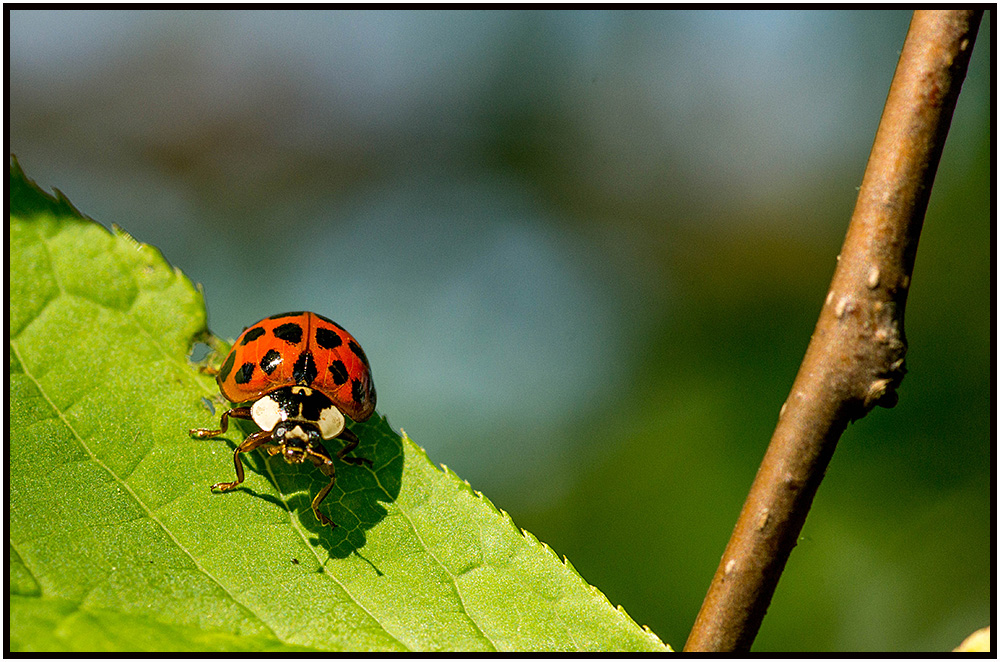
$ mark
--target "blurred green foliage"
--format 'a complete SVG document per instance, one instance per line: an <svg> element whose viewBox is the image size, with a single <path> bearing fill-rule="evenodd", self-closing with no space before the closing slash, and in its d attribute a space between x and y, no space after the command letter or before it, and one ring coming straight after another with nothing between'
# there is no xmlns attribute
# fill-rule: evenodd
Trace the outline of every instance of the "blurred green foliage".
<svg viewBox="0 0 1000 662"><path fill-rule="evenodd" d="M756 642L755 651L882 650L947 651L978 625L991 621L991 471L994 443L992 370L995 364L992 292L992 156L986 131L968 152L947 148L924 225L905 322L909 347L900 403L892 410L879 409L847 428ZM610 421L599 436L624 437L624 443L591 454L590 466L564 500L515 516L573 559L581 573L666 639L679 644L685 639L731 531L805 349L834 267L839 241L807 241L757 228L752 235L714 230L710 233L691 232L678 240L689 246L682 261L671 256L686 301L641 351L642 367L631 391L621 394L625 415Z"/></svg>

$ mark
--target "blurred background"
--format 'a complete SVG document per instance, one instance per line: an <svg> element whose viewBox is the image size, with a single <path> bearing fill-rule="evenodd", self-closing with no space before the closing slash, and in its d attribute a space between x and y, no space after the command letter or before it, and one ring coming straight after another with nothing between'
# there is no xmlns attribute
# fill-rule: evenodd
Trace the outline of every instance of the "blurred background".
<svg viewBox="0 0 1000 662"><path fill-rule="evenodd" d="M910 17L909 12L88 12L15 10L9 21L9 148L40 186L60 188L78 208L106 225L118 224L204 286L212 331L229 339L263 316L308 308L336 319L358 338L372 362L381 413L571 562L588 581L677 649L685 640L794 378L829 283ZM949 650L992 619L994 527L993 178L992 15L983 20L927 214L907 310L908 368L896 409L880 410L847 429L756 642L755 650Z"/></svg>

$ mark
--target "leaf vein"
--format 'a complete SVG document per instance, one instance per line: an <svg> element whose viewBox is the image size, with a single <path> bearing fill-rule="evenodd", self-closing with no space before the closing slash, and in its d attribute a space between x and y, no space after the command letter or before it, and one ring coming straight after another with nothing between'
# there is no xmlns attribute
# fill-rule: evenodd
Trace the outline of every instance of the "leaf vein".
<svg viewBox="0 0 1000 662"><path fill-rule="evenodd" d="M492 641L471 617L466 608L464 600L455 575L450 570L441 560L436 557L429 546L408 514L404 509L400 508L399 511L409 524L413 533L429 555L446 574L450 579L462 610L469 622L482 637L486 641L490 644L494 651L498 650L496 643Z"/></svg>
<svg viewBox="0 0 1000 662"><path fill-rule="evenodd" d="M184 546L135 492L129 484L121 478L108 466L97 457L87 443L48 395L40 382L30 372L23 359L15 341L11 340L9 344L11 349L21 364L25 375L33 382L38 391L84 450L90 457L92 461L116 481L176 546L179 550L190 558L195 568L217 586L235 603L240 605L257 618L266 627L269 632L277 638L277 634L253 609L236 598L236 596L193 557L188 549Z"/></svg>

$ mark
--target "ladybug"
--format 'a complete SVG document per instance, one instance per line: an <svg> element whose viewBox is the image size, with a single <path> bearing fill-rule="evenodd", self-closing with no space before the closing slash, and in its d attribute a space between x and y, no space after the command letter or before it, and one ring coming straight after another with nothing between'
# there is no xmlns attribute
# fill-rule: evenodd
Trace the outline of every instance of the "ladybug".
<svg viewBox="0 0 1000 662"><path fill-rule="evenodd" d="M345 442L336 458L348 463L373 465L369 459L345 456L359 444L359 438L345 427L345 416L357 421L367 420L375 409L376 395L368 360L354 337L332 320L311 312L290 312L266 318L249 327L239 336L217 374L217 382L223 395L237 406L222 413L219 429L196 428L189 433L199 438L209 438L227 432L229 418L250 419L260 427L260 431L250 434L234 451L236 481L212 484L212 490L227 491L234 489L245 480L240 455L261 447L270 455L281 454L288 463L312 462L330 481L314 498L311 505L316 518L324 525L337 526L317 509L335 483L335 462L322 443L338 437Z"/></svg>

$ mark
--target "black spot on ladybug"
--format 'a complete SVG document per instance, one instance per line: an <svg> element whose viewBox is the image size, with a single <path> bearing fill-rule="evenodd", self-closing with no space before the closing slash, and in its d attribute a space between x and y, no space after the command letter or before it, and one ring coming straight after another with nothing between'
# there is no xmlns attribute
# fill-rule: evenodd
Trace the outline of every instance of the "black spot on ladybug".
<svg viewBox="0 0 1000 662"><path fill-rule="evenodd" d="M316 329L316 337L315 337L318 347L325 349L333 349L340 346L342 344L342 340L339 334L327 328L320 327Z"/></svg>
<svg viewBox="0 0 1000 662"><path fill-rule="evenodd" d="M335 327L344 331L343 327L334 321L324 316L313 313L319 319L330 324Z"/></svg>
<svg viewBox="0 0 1000 662"><path fill-rule="evenodd" d="M318 373L312 353L307 350L300 354L299 358L294 362L292 375L297 384L307 385L311 384L316 378Z"/></svg>
<svg viewBox="0 0 1000 662"><path fill-rule="evenodd" d="M271 375L282 363L282 355L277 351L273 349L270 349L261 360L260 367L267 375Z"/></svg>
<svg viewBox="0 0 1000 662"><path fill-rule="evenodd" d="M276 338L283 340L291 344L297 344L301 342L303 335L303 331L302 326L296 323L290 322L285 324L280 325L274 329L273 333Z"/></svg>
<svg viewBox="0 0 1000 662"><path fill-rule="evenodd" d="M344 363L340 360L335 360L330 365L328 369L336 385L339 386L343 385L348 380L348 372Z"/></svg>
<svg viewBox="0 0 1000 662"><path fill-rule="evenodd" d="M236 356L236 352L231 352L221 367L219 372L218 379L219 383L225 382L228 378L233 368Z"/></svg>
<svg viewBox="0 0 1000 662"><path fill-rule="evenodd" d="M249 383L251 379L256 366L252 363L248 362L242 365L234 377L234 381L238 384L244 384Z"/></svg>
<svg viewBox="0 0 1000 662"><path fill-rule="evenodd" d="M369 365L366 355L362 349L355 341L352 340L348 342L348 345L351 349L361 360L365 366Z"/></svg>
<svg viewBox="0 0 1000 662"><path fill-rule="evenodd" d="M241 346L244 346L263 336L266 332L264 328L257 326L247 331L244 335L240 343Z"/></svg>
<svg viewBox="0 0 1000 662"><path fill-rule="evenodd" d="M276 320L291 317L298 317L304 314L304 311L296 311L294 312L290 312L278 314L271 316L266 319L270 320Z"/></svg>
<svg viewBox="0 0 1000 662"><path fill-rule="evenodd" d="M365 394L361 380L355 379L351 383L352 397L353 401L359 405L363 403Z"/></svg>

